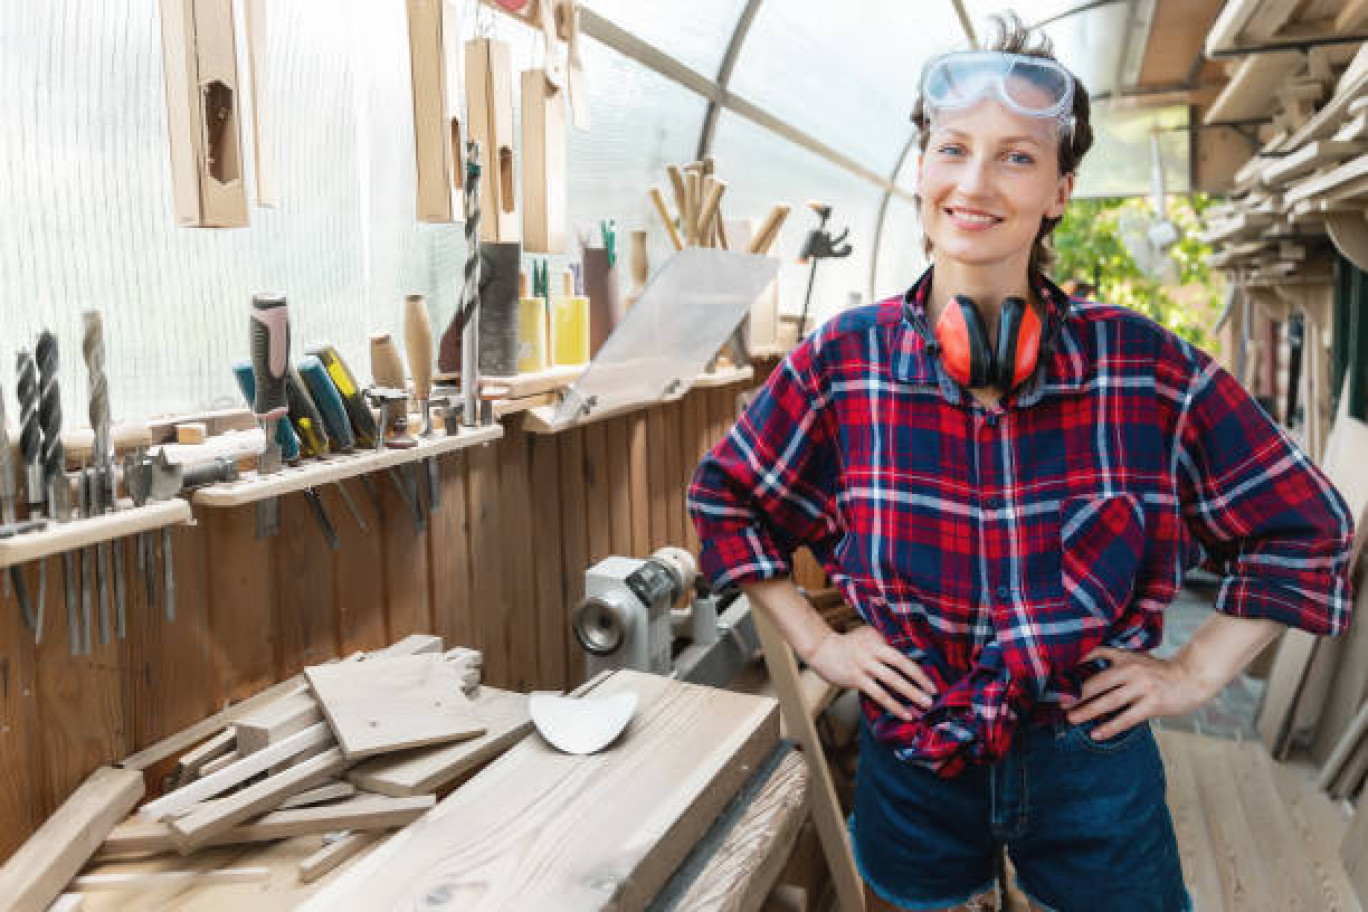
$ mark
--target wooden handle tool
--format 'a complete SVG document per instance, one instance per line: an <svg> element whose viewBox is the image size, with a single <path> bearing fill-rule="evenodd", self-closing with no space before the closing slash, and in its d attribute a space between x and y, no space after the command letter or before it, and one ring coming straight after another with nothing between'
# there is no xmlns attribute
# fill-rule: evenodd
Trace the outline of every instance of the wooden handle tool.
<svg viewBox="0 0 1368 912"><path fill-rule="evenodd" d="M765 219L750 245L749 252L755 254L765 255L771 247L791 209L789 205L780 203L776 205Z"/></svg>
<svg viewBox="0 0 1368 912"><path fill-rule="evenodd" d="M429 436L432 431L430 405L433 371L433 334L429 314L424 297L420 295L407 295L405 303L405 316L404 321L405 345L414 387L414 394L419 403L423 416L422 436Z"/></svg>
<svg viewBox="0 0 1368 912"><path fill-rule="evenodd" d="M659 188L651 188L650 196L665 227L671 243L676 251L682 250L684 246L683 242L673 222L662 192Z"/></svg>

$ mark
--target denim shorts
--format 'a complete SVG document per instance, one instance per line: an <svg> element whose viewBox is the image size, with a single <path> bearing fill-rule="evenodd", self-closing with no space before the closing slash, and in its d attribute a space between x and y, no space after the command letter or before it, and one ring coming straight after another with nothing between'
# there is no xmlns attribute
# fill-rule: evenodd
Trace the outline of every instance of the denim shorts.
<svg viewBox="0 0 1368 912"><path fill-rule="evenodd" d="M1055 912L1191 912L1192 902L1184 884L1172 821L1166 803L1166 779L1158 747L1148 722L1100 742L1091 738L1094 720L1077 726L1065 721L1020 732L1007 756L992 766L971 766L958 777L945 779L922 767L898 760L891 748L877 741L862 717L853 813L847 822L860 874L875 893L900 908L917 910L949 908L992 889L996 883L996 855L1004 844L1014 865L1018 886L1038 907Z"/></svg>

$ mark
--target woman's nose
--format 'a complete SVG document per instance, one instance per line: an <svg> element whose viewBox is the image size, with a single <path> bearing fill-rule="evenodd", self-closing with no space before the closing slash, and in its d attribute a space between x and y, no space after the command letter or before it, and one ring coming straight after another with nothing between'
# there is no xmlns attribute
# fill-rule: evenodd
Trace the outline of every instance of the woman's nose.
<svg viewBox="0 0 1368 912"><path fill-rule="evenodd" d="M961 172L960 190L981 195L991 189L991 170L987 161L981 157L972 158Z"/></svg>

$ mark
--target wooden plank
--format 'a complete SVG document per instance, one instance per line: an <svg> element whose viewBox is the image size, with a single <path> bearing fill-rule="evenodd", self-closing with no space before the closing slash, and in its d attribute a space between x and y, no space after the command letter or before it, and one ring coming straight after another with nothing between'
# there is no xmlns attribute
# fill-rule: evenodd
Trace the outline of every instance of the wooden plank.
<svg viewBox="0 0 1368 912"><path fill-rule="evenodd" d="M685 524L689 522L685 512L685 496L687 488L683 465L681 420L682 422L682 404L678 401L663 404L658 409L662 418L662 449L663 453L667 540L666 544L681 547L688 545Z"/></svg>
<svg viewBox="0 0 1368 912"><path fill-rule="evenodd" d="M647 414L657 410L653 408L646 413L639 413L625 417L628 472L620 484L625 482L629 495L630 538L631 544L629 554L644 558L652 552L651 527L651 506L649 486L647 439Z"/></svg>
<svg viewBox="0 0 1368 912"><path fill-rule="evenodd" d="M72 876L78 872L118 821L132 809L143 795L144 783L141 773L100 766L9 860L0 871L0 892L14 912L41 912L61 893Z"/></svg>
<svg viewBox="0 0 1368 912"><path fill-rule="evenodd" d="M1281 912L1324 910L1324 898L1318 886L1314 869L1304 855L1305 848L1296 837L1290 817L1278 794L1272 775L1270 758L1260 745L1246 744L1227 751L1228 763L1224 774L1234 781L1250 830L1251 839L1258 852L1257 858L1268 883L1273 906Z"/></svg>
<svg viewBox="0 0 1368 912"><path fill-rule="evenodd" d="M1274 763L1269 766L1275 785L1291 821L1295 842L1301 843L1303 855L1310 867L1322 897L1321 910L1356 910L1352 885L1336 856L1342 839L1348 827L1348 820L1343 810L1317 790L1309 776L1284 764Z"/></svg>
<svg viewBox="0 0 1368 912"><path fill-rule="evenodd" d="M558 472L562 497L559 533L559 546L561 550L560 602L568 616L584 594L584 574L589 562L587 522L588 511L585 493L585 472L584 429L572 429L556 437L558 453ZM564 681L567 688L575 686L585 679L584 655L574 636L566 634L564 638Z"/></svg>
<svg viewBox="0 0 1368 912"><path fill-rule="evenodd" d="M507 648L506 666L511 674L510 690L529 691L536 673L538 627L536 605L536 568L534 560L529 446L531 435L515 432L507 436L501 447L503 459L500 472L503 543L500 565L502 571L505 600L496 615L501 627L499 639Z"/></svg>
<svg viewBox="0 0 1368 912"><path fill-rule="evenodd" d="M323 806L280 808L249 822L220 831L205 842L205 846L236 845L346 830L364 831L388 829L405 826L436 805L436 798L429 794L397 798L371 795L360 795L339 803ZM110 832L100 849L100 859L172 852L176 849L175 834L170 824L163 822L150 822L134 818L120 824Z"/></svg>
<svg viewBox="0 0 1368 912"><path fill-rule="evenodd" d="M1222 884L1222 893L1226 908L1243 912L1271 912L1275 910L1265 872L1260 864L1258 850L1252 839L1250 824L1228 769L1230 759L1227 746L1238 748L1237 743L1202 739L1193 743L1191 754L1196 779L1203 798L1203 808Z"/></svg>
<svg viewBox="0 0 1368 912"><path fill-rule="evenodd" d="M802 748L809 766L812 795L812 814L820 839L841 908L858 910L863 908L863 886L856 867L848 833L824 754L812 719L806 711L795 657L791 648L761 605L753 604L752 615L770 677L778 694L785 721Z"/></svg>
<svg viewBox="0 0 1368 912"><path fill-rule="evenodd" d="M646 556L635 554L632 537L631 496L627 426L630 416L623 416L605 422L606 436L607 476L605 480L608 487L612 554L627 556Z"/></svg>
<svg viewBox="0 0 1368 912"><path fill-rule="evenodd" d="M809 776L806 761L799 751L789 750L715 848L709 861L671 907L699 912L736 912L760 908L785 865L807 815Z"/></svg>
<svg viewBox="0 0 1368 912"><path fill-rule="evenodd" d="M563 756L537 736L529 736L417 821L318 893L304 909L319 910L358 906L389 907L414 903L436 894L460 908L554 908L566 910L644 907L752 770L777 744L777 708L773 701L621 670L604 678L592 693L606 695L634 690L641 699L634 719L622 739L597 755Z"/></svg>
<svg viewBox="0 0 1368 912"><path fill-rule="evenodd" d="M483 685L472 700L471 710L486 730L484 734L462 741L382 755L365 761L348 772L347 779L361 788L381 794L400 797L433 792L467 774L505 751L532 730L525 695Z"/></svg>
<svg viewBox="0 0 1368 912"><path fill-rule="evenodd" d="M333 781L291 796L281 803L280 810L300 808L332 801L353 796L357 792L356 788L352 783L343 781Z"/></svg>
<svg viewBox="0 0 1368 912"><path fill-rule="evenodd" d="M532 688L564 690L568 687L565 660L567 640L571 639L569 619L571 607L563 598L562 513L562 490L559 485L559 447L555 440L535 435L524 435L529 445L532 523L532 551L535 579L537 650L535 669L530 679Z"/></svg>
<svg viewBox="0 0 1368 912"><path fill-rule="evenodd" d="M299 863L299 879L305 883L312 883L362 852L376 841L378 834L370 832L349 832L328 844Z"/></svg>
<svg viewBox="0 0 1368 912"><path fill-rule="evenodd" d="M392 477L381 477L376 478L381 488L386 517L384 524L384 543L386 626L388 638L392 640L414 632L428 632L433 630L429 584L427 525L419 532L412 524L411 515ZM420 463L397 471L398 477L409 489L415 501L426 514L425 489L419 474L423 469Z"/></svg>
<svg viewBox="0 0 1368 912"><path fill-rule="evenodd" d="M85 892L106 891L138 891L155 888L182 888L198 883L257 883L269 880L270 870L264 867L238 867L204 871L188 870L180 871L139 872L84 875L74 878L71 884L72 889Z"/></svg>
<svg viewBox="0 0 1368 912"><path fill-rule="evenodd" d="M281 677L277 674L276 605L271 540L264 541L256 539L256 512L252 508L205 511L206 549L213 558L206 563L206 591L214 649L212 654L221 702L241 700L268 687Z"/></svg>
<svg viewBox="0 0 1368 912"><path fill-rule="evenodd" d="M238 752L244 756L261 750L322 721L321 709L312 694L302 691L275 702L239 720L234 727Z"/></svg>
<svg viewBox="0 0 1368 912"><path fill-rule="evenodd" d="M455 217L452 200L453 188L460 185L462 178L456 171L462 158L460 148L453 149L452 125L448 112L453 110L450 97L460 92L457 86L448 86L447 45L460 41L454 9L449 12L443 0L408 0L407 5L416 170L416 197L417 217L420 222L450 223Z"/></svg>
<svg viewBox="0 0 1368 912"><path fill-rule="evenodd" d="M668 502L671 495L666 455L666 426L665 415L667 406L658 406L649 410L646 415L647 494L649 521L649 541L648 550L653 551L673 543L668 524L669 520Z"/></svg>
<svg viewBox="0 0 1368 912"><path fill-rule="evenodd" d="M352 760L383 752L482 735L483 728L471 712L470 701L461 690L461 674L440 656L423 655L419 656L377 658L358 663L312 666L304 672L345 755Z"/></svg>
<svg viewBox="0 0 1368 912"><path fill-rule="evenodd" d="M1192 742L1201 736L1161 729L1155 733L1164 761L1167 783L1166 799L1173 822L1185 878L1196 907L1206 912L1224 912L1225 908L1220 876L1213 850L1213 843L1202 808L1202 793L1198 786L1191 756Z"/></svg>
<svg viewBox="0 0 1368 912"><path fill-rule="evenodd" d="M442 508L430 516L429 559L432 577L432 589L434 630L449 644L468 644L476 641L476 631L470 594L470 526L467 512L466 491L466 458L463 452L442 458L439 462Z"/></svg>
<svg viewBox="0 0 1368 912"><path fill-rule="evenodd" d="M208 763L233 752L236 744L236 732L232 727L209 739L199 746L184 754L177 762L177 774L182 784L198 776L202 768Z"/></svg>
<svg viewBox="0 0 1368 912"><path fill-rule="evenodd" d="M1295 703L1310 664L1316 638L1305 631L1289 627L1282 635L1264 691L1257 720L1257 727L1261 740L1273 756L1280 759L1286 756L1289 740L1287 736Z"/></svg>
<svg viewBox="0 0 1368 912"><path fill-rule="evenodd" d="M609 445L607 423L585 427L584 441L584 484L586 492L589 554L588 567L614 553L614 538L612 530L612 513L611 498L614 485L609 458Z"/></svg>
<svg viewBox="0 0 1368 912"><path fill-rule="evenodd" d="M347 654L359 650L376 649L388 642L385 612L386 586L386 569L384 565L383 532L386 524L360 481L343 481L368 527L364 532L349 515L343 516L338 530L341 546L336 556L335 608L340 654ZM370 475L367 481L378 493L382 485L390 484L383 474ZM389 521L408 521L406 513Z"/></svg>
<svg viewBox="0 0 1368 912"><path fill-rule="evenodd" d="M311 787L337 774L348 766L349 762L338 748L330 748L287 769L240 790L222 799L205 805L171 821L170 826L178 850L184 854L204 844L218 834L249 818L276 806L288 796Z"/></svg>
<svg viewBox="0 0 1368 912"><path fill-rule="evenodd" d="M144 805L139 810L139 816L148 821L159 820L188 811L197 805L281 763L311 750L331 744L334 738L327 725L320 722L283 740L279 743L241 758L214 773L207 775Z"/></svg>
<svg viewBox="0 0 1368 912"><path fill-rule="evenodd" d="M333 607L335 587L333 554L302 492L280 498L281 527L275 542L275 588L278 595L277 622L282 674L295 674L308 665L316 664L337 655L338 647ZM318 491L319 496L335 527L343 520L340 501L332 508Z"/></svg>
<svg viewBox="0 0 1368 912"><path fill-rule="evenodd" d="M1361 903L1368 904L1368 800L1359 800L1358 808L1340 843L1340 853L1342 862L1351 885Z"/></svg>
<svg viewBox="0 0 1368 912"><path fill-rule="evenodd" d="M471 604L477 636L473 642L463 644L477 649L485 655L484 679L495 686L508 687L514 673L508 666L509 645L504 639L505 629L500 618L506 603L501 562L504 543L500 497L500 449L491 446L473 450L468 454L467 493L470 527Z"/></svg>

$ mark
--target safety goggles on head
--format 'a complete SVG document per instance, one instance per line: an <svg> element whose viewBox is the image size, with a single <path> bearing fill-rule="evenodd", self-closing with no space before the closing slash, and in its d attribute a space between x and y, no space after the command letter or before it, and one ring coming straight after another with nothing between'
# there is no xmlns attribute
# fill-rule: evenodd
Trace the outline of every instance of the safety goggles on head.
<svg viewBox="0 0 1368 912"><path fill-rule="evenodd" d="M1068 70L1052 59L997 51L960 51L937 56L928 62L923 71L921 86L923 102L929 117L934 121L937 112L948 112L968 107L987 97L994 97L1010 109L1025 116L1056 119L1064 129L1071 127L1074 80Z"/></svg>

